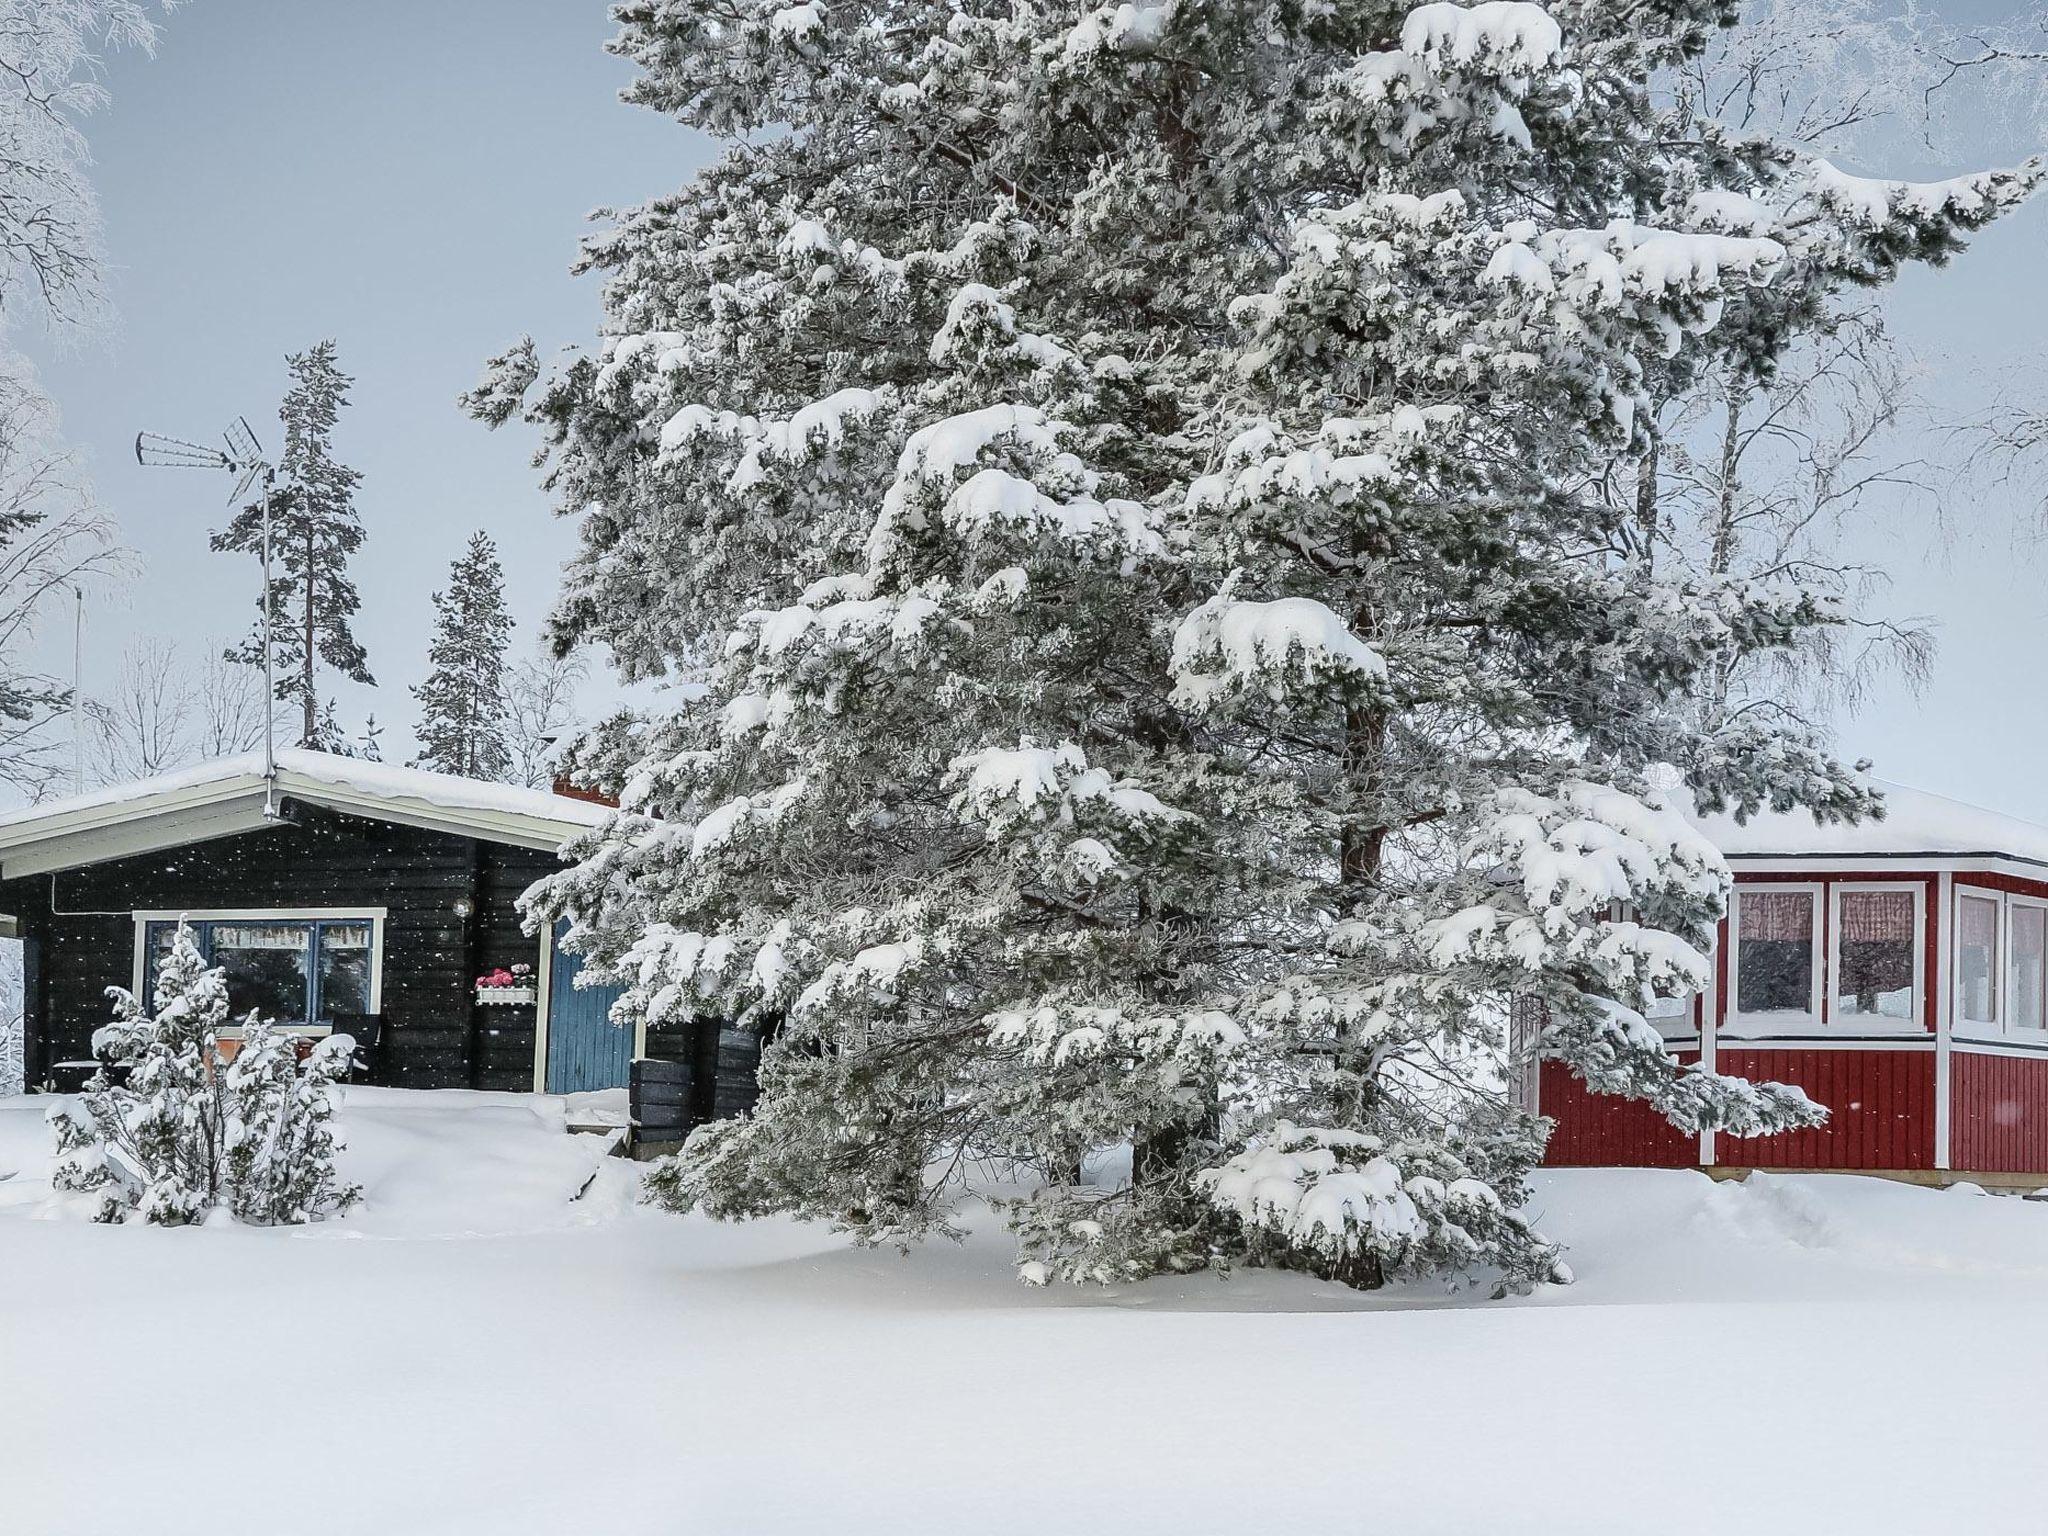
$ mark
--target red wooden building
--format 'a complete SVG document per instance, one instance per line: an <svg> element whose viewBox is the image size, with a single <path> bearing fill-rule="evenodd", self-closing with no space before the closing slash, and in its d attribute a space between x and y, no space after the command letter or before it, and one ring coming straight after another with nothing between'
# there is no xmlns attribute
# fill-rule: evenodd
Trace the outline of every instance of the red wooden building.
<svg viewBox="0 0 2048 1536"><path fill-rule="evenodd" d="M1551 1165L1697 1167L1712 1170L1853 1170L1937 1183L1966 1179L1990 1185L2048 1185L2048 828L1903 787L1884 785L1889 813L1883 822L1822 828L1803 813L1700 821L1735 873L1735 894L1719 935L1712 985L1704 995L1668 1002L1654 1020L1682 1062L1704 1060L1718 1072L1795 1084L1832 1111L1824 1128L1756 1138L1682 1134L1638 1102L1591 1094L1559 1064L1545 1063L1536 1080L1536 1108L1557 1122L1546 1159Z"/></svg>

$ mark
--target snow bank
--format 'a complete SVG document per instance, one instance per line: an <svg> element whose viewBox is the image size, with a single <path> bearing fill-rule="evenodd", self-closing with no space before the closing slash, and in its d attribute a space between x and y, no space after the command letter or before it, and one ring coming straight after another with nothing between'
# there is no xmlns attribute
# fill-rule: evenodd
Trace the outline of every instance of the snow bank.
<svg viewBox="0 0 2048 1536"><path fill-rule="evenodd" d="M852 1249L824 1229L679 1219L630 1205L632 1166L561 1130L562 1099L352 1089L343 1114L364 1209L313 1229L110 1229L65 1219L48 1202L38 1101L0 1100L0 1234L0 1527L34 1536L227 1536L260 1510L294 1535L555 1536L568 1529L1024 1534L1075 1524L1137 1536L1232 1530L1351 1531L1368 1488L1376 1527L1413 1536L1556 1528L1587 1536L1855 1530L1861 1536L2031 1529L2038 1521L2038 1384L2048 1373L2048 1205L1845 1178L1756 1178L1738 1187L1670 1171L1539 1174L1531 1217L1573 1248L1579 1284L1500 1304L1419 1288L1370 1297L1272 1271L1178 1278L1110 1291L1019 1287L1007 1239L983 1216L965 1245L933 1244L910 1258ZM1741 1443L1770 1449L1716 1472L1688 1461L1678 1427L1733 1414ZM341 1457L348 1475L312 1489L313 1458ZM1285 1433L1245 1438L1261 1409L1283 1415ZM800 1425L799 1449L762 1425Z"/></svg>

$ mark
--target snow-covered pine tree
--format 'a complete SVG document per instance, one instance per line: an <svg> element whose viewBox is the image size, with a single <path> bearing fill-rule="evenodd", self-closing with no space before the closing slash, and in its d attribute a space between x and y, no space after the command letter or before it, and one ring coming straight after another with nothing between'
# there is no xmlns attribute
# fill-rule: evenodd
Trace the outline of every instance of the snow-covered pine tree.
<svg viewBox="0 0 2048 1536"><path fill-rule="evenodd" d="M177 1225L198 1221L217 1208L253 1224L303 1223L343 1210L360 1192L339 1180L334 1161L341 1147L330 1086L348 1072L352 1044L346 1035L330 1036L300 1061L295 1040L252 1013L242 1021L239 1047L230 1063L219 1060L219 1032L230 1014L224 971L207 968L189 928L182 924L155 974L150 1008L123 989L111 988L117 1018L94 1034L94 1050L104 1064L77 1100L61 1100L46 1114L57 1142L53 1181L57 1189L101 1195L97 1219Z"/></svg>
<svg viewBox="0 0 2048 1536"><path fill-rule="evenodd" d="M1320 6L1179 2L982 9L949 3L626 0L616 49L642 67L632 98L741 145L676 195L626 214L586 257L607 275L604 353L541 374L531 341L497 358L468 403L487 422L527 411L549 436L549 485L583 529L554 639L603 641L629 678L709 670L707 699L589 734L571 766L623 793L623 810L534 901L651 1022L708 1011L772 1032L754 1117L701 1131L652 1183L661 1199L732 1216L791 1210L879 1242L946 1228L969 1173L991 1159L1040 1181L1012 1210L1028 1278L1117 1279L1238 1259L1294 1264L1365 1286L1403 1272L1490 1269L1511 1286L1561 1273L1518 1209L1543 1136L1502 1087L1506 999L1542 1005L1540 1049L1604 1092L1646 1097L1676 1124L1750 1135L1815 1119L1797 1091L1677 1067L1640 1008L1702 984L1727 871L1651 781L1669 763L1701 804L1864 816L1878 803L1820 744L1767 719L1701 728L1685 697L1722 658L1788 646L1837 611L1791 582L1671 580L1632 555L1606 477L1691 373L1734 358L1763 375L1840 289L1943 256L2032 185L2033 168L1921 186L1871 180L1706 121L1678 132L1655 84L1728 19L1724 0Z"/></svg>
<svg viewBox="0 0 2048 1536"><path fill-rule="evenodd" d="M513 621L505 603L503 571L494 542L480 530L451 566L447 589L433 594L436 617L429 653L430 672L424 683L410 689L421 705L421 719L416 732L422 748L412 765L475 779L505 780L512 770L512 753L507 741L505 662Z"/></svg>
<svg viewBox="0 0 2048 1536"><path fill-rule="evenodd" d="M332 435L354 380L339 369L337 343L330 339L286 359L292 382L280 411L285 443L272 502L273 577L268 594L275 634L277 698L297 703L301 716L300 746L319 747L323 742L318 674L322 664L354 682L373 684L364 648L353 634L351 619L360 607L360 597L348 571L348 562L366 536L353 504L361 474L334 458ZM262 510L260 503L242 509L210 542L216 551L261 552ZM261 619L230 657L257 667L263 666Z"/></svg>

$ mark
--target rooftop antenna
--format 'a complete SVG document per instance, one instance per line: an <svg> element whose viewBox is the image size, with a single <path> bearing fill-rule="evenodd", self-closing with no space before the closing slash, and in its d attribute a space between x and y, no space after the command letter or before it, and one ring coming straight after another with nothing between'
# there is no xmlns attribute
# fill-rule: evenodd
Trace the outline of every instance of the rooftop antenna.
<svg viewBox="0 0 2048 1536"><path fill-rule="evenodd" d="M236 505L259 478L262 482L262 643L265 683L264 774L265 794L264 815L271 819L279 819L274 732L275 701L271 587L272 504L275 493L275 468L264 458L259 441L244 417L236 417L223 432L225 450L149 432L138 432L135 447L138 464L147 467L188 468L224 471L236 477L228 505Z"/></svg>

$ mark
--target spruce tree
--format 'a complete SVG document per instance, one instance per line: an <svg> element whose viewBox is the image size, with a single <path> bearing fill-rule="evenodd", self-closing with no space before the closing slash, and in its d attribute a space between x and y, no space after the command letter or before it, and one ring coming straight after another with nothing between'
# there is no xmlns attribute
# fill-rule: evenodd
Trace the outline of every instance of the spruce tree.
<svg viewBox="0 0 2048 1536"><path fill-rule="evenodd" d="M469 406L493 424L524 410L548 437L549 485L582 531L553 639L605 643L628 678L708 675L707 696L590 733L571 768L623 793L622 813L532 899L628 989L619 1007L656 1025L710 1011L770 1033L757 1112L697 1134L652 1186L674 1206L827 1218L865 1242L945 1231L977 1167L1027 1175L1009 1210L1026 1279L1113 1280L1242 1260L1295 1265L1364 1286L1401 1273L1480 1270L1513 1287L1564 1274L1519 1210L1546 1131L1505 1092L1510 1003L1543 1022L1521 1045L1690 1129L1757 1135L1820 1118L1798 1091L1676 1065L1642 1008L1703 985L1728 871L1658 787L1668 764L1703 807L1808 807L1824 821L1879 813L1879 799L1813 735L1770 713L1703 724L1688 700L1710 668L1790 646L1843 614L1796 581L1670 576L1631 548L1632 482L1654 411L1709 366L1766 376L1843 290L1946 255L2032 186L2033 168L1926 185L1867 180L1772 141L1672 116L1658 82L1729 21L1722 0L1323 6L1156 4L970 9L931 0L701 6L626 0L616 50L642 69L629 97L736 145L680 193L624 215L586 256L607 277L604 349L541 376L530 341L496 359Z"/></svg>
<svg viewBox="0 0 2048 1536"><path fill-rule="evenodd" d="M333 751L334 743L322 722L318 670L324 665L352 682L374 684L364 649L351 630L361 599L348 573L348 562L366 536L353 504L361 473L334 459L332 435L353 380L338 368L336 343L331 339L286 359L292 382L280 411L285 441L275 489L271 492L273 575L267 595L274 631L277 698L295 703L301 712L300 746ZM260 503L243 508L225 530L212 535L213 549L261 553L263 512ZM260 618L245 643L227 653L232 659L262 667L262 626Z"/></svg>
<svg viewBox="0 0 2048 1536"><path fill-rule="evenodd" d="M411 688L423 711L417 734L423 748L412 765L475 779L504 780L511 774L512 754L507 739L507 704L504 681L505 658L513 622L505 604L503 571L493 541L480 530L451 567L448 588L432 596L437 616L429 653L430 671L425 683Z"/></svg>

